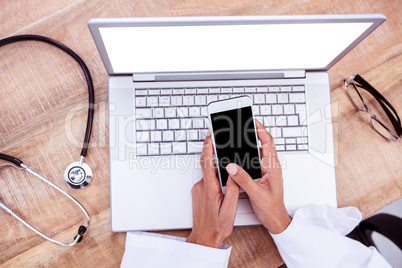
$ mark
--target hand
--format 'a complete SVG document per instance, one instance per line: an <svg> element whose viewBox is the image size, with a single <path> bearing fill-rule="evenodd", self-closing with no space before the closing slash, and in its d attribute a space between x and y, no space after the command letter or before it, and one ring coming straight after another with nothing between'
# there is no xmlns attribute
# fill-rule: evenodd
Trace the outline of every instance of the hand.
<svg viewBox="0 0 402 268"><path fill-rule="evenodd" d="M261 153L261 165L262 177L259 182L255 182L244 169L237 165L232 163L226 167L230 177L248 194L253 209L257 217L261 222L271 233L275 234L280 233L285 230L290 223L291 219L287 212L284 204L283 191L282 171L272 137L258 120L256 120L257 135L262 144Z"/></svg>
<svg viewBox="0 0 402 268"><path fill-rule="evenodd" d="M192 191L193 227L192 231L186 242L194 243L206 246L218 248L225 238L230 236L232 231L237 210L237 205L239 194L239 186L231 179L228 180L225 195L222 194L220 183L215 171L215 162L213 158L213 147L209 131L205 139L200 161L203 175L203 178L193 186Z"/></svg>

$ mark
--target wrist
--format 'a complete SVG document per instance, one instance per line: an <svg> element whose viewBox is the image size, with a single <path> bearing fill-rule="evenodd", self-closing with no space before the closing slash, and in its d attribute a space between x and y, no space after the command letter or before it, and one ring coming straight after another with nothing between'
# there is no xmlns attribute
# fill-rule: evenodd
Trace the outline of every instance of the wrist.
<svg viewBox="0 0 402 268"><path fill-rule="evenodd" d="M193 232L191 232L186 241L186 242L200 245L215 248L219 248L222 242L223 241L215 236L209 235L211 236L204 236L206 235L200 236Z"/></svg>
<svg viewBox="0 0 402 268"><path fill-rule="evenodd" d="M276 219L270 221L269 224L265 225L269 232L273 234L278 234L283 232L288 227L292 220L290 216L286 213L283 213L277 217L276 218Z"/></svg>

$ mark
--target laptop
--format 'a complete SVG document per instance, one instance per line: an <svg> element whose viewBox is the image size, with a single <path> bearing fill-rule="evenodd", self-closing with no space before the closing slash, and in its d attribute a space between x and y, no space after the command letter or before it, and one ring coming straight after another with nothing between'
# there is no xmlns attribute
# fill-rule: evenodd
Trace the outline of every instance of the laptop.
<svg viewBox="0 0 402 268"><path fill-rule="evenodd" d="M386 18L381 14L367 15L244 16L145 18L97 18L89 20L88 25L109 77L109 128L111 203L111 231L187 229L192 227L192 210L191 187L202 178L199 162L203 142L208 128L207 107L209 102L248 94L253 101L255 117L262 123L274 138L283 171L285 205L291 216L300 206L328 204L337 206L335 163L329 77L327 71L383 22ZM252 209L248 199L242 196L239 200L235 226L260 225Z"/></svg>

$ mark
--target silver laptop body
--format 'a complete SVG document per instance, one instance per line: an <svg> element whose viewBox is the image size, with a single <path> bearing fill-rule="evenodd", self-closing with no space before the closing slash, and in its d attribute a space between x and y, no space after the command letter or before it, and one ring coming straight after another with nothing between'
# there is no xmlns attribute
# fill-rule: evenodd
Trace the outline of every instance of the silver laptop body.
<svg viewBox="0 0 402 268"><path fill-rule="evenodd" d="M90 19L88 25L109 76L109 129L111 200L111 223L113 231L183 229L192 227L191 187L203 176L198 163L203 141L208 127L206 107L210 101L249 94L254 103L254 114L274 137L283 171L286 207L291 215L299 207L311 204L329 204L337 207L334 143L332 121L329 77L327 71L385 20L385 16L381 14L367 15L248 16L226 17L120 18ZM235 226L261 224L253 213L248 199L239 199Z"/></svg>

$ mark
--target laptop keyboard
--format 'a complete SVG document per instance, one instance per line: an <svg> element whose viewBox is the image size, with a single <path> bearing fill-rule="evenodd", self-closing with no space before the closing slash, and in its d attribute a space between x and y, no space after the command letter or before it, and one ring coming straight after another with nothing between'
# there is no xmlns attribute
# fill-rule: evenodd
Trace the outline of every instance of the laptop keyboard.
<svg viewBox="0 0 402 268"><path fill-rule="evenodd" d="M142 156L154 155L201 154L203 144L209 125L208 121L207 104L213 101L248 95L253 100L253 109L255 118L260 121L274 138L277 151L308 151L308 139L306 121L306 112L305 89L304 85L291 86L216 87L202 88L167 88L153 89L139 88L135 89L136 138L137 142L137 155Z"/></svg>

